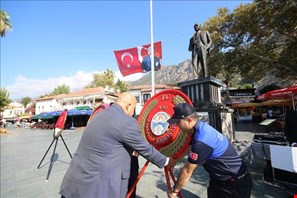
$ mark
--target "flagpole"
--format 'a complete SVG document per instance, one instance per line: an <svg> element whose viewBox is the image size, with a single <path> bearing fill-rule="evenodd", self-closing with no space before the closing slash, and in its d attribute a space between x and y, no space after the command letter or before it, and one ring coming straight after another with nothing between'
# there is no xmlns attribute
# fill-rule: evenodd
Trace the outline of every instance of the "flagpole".
<svg viewBox="0 0 297 198"><path fill-rule="evenodd" d="M150 0L150 20L151 24L150 22L151 28L150 27L151 31L151 55L150 53L151 57L151 91L152 91L151 95L152 97L155 93L155 78L154 74L155 76L154 67L154 47L153 30L153 17L152 4L152 0Z"/></svg>

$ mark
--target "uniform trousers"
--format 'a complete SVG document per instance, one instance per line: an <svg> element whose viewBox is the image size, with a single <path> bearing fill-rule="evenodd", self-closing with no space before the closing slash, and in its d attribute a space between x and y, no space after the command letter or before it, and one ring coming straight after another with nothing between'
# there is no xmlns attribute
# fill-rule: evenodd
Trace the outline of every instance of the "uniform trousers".
<svg viewBox="0 0 297 198"><path fill-rule="evenodd" d="M252 183L252 179L248 171L247 170L225 181L221 181L210 179L209 185L207 190L208 194L208 198L219 198L217 197L224 198L250 198L253 184Z"/></svg>

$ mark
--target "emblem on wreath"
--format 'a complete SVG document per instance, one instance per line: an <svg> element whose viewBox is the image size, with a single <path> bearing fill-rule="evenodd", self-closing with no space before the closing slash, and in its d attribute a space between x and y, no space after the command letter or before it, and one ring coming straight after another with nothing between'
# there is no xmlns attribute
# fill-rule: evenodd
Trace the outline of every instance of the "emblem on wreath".
<svg viewBox="0 0 297 198"><path fill-rule="evenodd" d="M157 112L153 117L151 123L151 129L153 133L154 134L158 136L161 135L166 132L167 129L169 125L167 122L167 120L171 117L165 112Z"/></svg>

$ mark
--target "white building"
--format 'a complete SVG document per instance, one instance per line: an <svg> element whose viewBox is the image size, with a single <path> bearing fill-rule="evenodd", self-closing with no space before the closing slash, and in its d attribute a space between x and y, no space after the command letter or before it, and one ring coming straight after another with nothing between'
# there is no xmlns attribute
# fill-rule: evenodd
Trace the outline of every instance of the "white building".
<svg viewBox="0 0 297 198"><path fill-rule="evenodd" d="M104 103L108 103L112 102L117 98L116 94L108 92L107 92L101 87L98 87L94 88L88 88L72 92L72 93L67 94L63 94L36 99L35 111L35 115L39 114L43 112L47 112L59 110L70 109L78 108L79 109L92 109L96 108L99 104Z"/></svg>
<svg viewBox="0 0 297 198"><path fill-rule="evenodd" d="M15 119L13 118L18 117L18 115L23 114L25 111L24 105L18 102L11 102L8 107L4 110L3 114L3 118L6 119L10 120L11 119Z"/></svg>
<svg viewBox="0 0 297 198"><path fill-rule="evenodd" d="M114 93L100 87L90 88L83 89L67 94L63 94L41 98L35 100L35 114L37 115L43 112L47 112L68 109L75 109L73 108L82 109L95 109L99 105L103 103L110 103L115 101L118 95ZM137 98L138 103L136 107L136 115L140 115L139 114L146 101L151 98L151 85L142 85L140 86L132 86L129 91L132 94ZM13 102L3 113L4 118L8 118L12 119L25 112L24 106L20 103ZM156 93L166 89L178 89L180 87L157 84L155 88Z"/></svg>

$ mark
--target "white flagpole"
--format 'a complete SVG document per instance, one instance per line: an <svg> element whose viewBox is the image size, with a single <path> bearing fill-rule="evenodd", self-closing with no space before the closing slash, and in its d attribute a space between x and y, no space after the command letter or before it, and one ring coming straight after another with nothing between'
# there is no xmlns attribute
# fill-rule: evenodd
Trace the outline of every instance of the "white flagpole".
<svg viewBox="0 0 297 198"><path fill-rule="evenodd" d="M153 30L153 17L152 4L152 0L150 0L150 20L151 24L150 22L151 28L150 27L151 31L151 87L152 85L151 90L152 91L151 95L152 97L155 93L155 78L154 74L155 76L154 67L154 47Z"/></svg>

